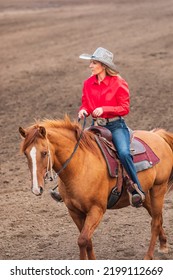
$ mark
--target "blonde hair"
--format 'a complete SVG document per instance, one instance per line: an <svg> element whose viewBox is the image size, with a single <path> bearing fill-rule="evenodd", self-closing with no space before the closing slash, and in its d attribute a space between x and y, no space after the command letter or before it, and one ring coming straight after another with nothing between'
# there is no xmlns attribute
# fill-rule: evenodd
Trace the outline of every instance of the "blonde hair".
<svg viewBox="0 0 173 280"><path fill-rule="evenodd" d="M105 68L106 74L109 76L115 76L119 75L119 72L115 70L113 70L109 67L103 63L101 62L100 62Z"/></svg>
<svg viewBox="0 0 173 280"><path fill-rule="evenodd" d="M104 64L105 68L106 74L110 76L116 76L120 73L118 71L114 70L113 70L107 66L105 65Z"/></svg>

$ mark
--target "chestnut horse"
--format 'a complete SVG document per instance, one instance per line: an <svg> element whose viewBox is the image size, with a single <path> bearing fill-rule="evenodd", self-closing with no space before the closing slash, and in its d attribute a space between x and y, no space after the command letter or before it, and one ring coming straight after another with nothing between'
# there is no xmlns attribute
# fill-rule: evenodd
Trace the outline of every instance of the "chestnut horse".
<svg viewBox="0 0 173 280"><path fill-rule="evenodd" d="M79 145L71 160L65 168L59 175L60 184L59 191L68 210L70 215L80 232L78 239L78 244L80 251L80 259L95 259L95 255L92 243L92 235L99 224L107 208L107 200L112 188L114 187L117 179L109 176L105 161L92 133L84 130ZM76 122L72 122L67 116L62 120L44 120L25 129L19 128L20 133L24 139L22 140L21 149L27 158L32 180L32 192L36 195L41 195L43 191L45 175L52 167L57 172L61 169L64 163L70 157L79 138L82 130L80 125ZM160 162L151 168L144 171L139 172L138 175L142 187L146 194L146 198L143 204L152 218L151 229L151 238L148 250L145 255L144 260L153 259L154 255L154 250L157 239L159 236L160 247L160 251L166 253L168 249L167 239L162 226L163 221L162 214L165 193L171 188L173 167L173 133L161 129L153 131L136 131L134 135L141 139L148 144L159 158ZM113 208L116 209L129 206L129 199L126 189L124 189L121 197L117 203Z"/></svg>

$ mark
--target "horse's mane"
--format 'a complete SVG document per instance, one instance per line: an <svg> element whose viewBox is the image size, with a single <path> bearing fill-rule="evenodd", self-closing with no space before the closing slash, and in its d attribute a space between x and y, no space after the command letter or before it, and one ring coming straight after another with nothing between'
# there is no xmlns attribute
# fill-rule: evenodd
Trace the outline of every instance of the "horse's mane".
<svg viewBox="0 0 173 280"><path fill-rule="evenodd" d="M44 119L43 122L40 123L40 125L42 125L46 128L62 128L67 129L74 132L75 134L76 140L78 140L81 134L82 130L81 126L77 121L73 121L73 123L68 116L64 116L66 117L63 119L49 120L51 119ZM96 149L94 148L96 147L93 143L93 139L95 142L95 138L93 134L93 133L87 131L83 131L81 140L80 141L80 147L83 148L85 147L94 153L95 153Z"/></svg>
<svg viewBox="0 0 173 280"><path fill-rule="evenodd" d="M44 127L46 130L50 128L59 129L65 129L69 130L73 132L76 138L76 140L78 140L82 132L82 136L79 145L83 150L85 148L91 151L95 154L99 155L98 150L94 144L95 140L95 138L94 134L88 131L82 131L81 125L77 122L75 121L71 121L68 116L64 116L66 117L63 119L44 119L41 121L37 121L29 127L26 130L26 137L23 142L21 146L21 151L24 152L29 145L34 142L39 138L43 138L39 131L39 127Z"/></svg>

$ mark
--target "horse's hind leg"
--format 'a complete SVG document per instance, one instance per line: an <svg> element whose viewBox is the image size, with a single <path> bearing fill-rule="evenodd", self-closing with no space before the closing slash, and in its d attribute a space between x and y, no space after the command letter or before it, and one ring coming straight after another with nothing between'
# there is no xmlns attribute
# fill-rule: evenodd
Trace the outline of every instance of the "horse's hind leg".
<svg viewBox="0 0 173 280"><path fill-rule="evenodd" d="M160 246L158 251L161 253L168 253L168 248L167 239L164 231L162 226L163 224L163 219L162 217L161 223L161 227L159 235Z"/></svg>
<svg viewBox="0 0 173 280"><path fill-rule="evenodd" d="M163 228L163 219L161 216L161 222L160 229L159 238L160 246L158 250L161 253L168 253L168 247L166 235ZM152 213L151 209L150 198L147 200L145 200L144 205L144 206L148 212L151 217L152 217Z"/></svg>
<svg viewBox="0 0 173 280"><path fill-rule="evenodd" d="M152 218L151 227L151 238L149 248L146 254L144 259L146 260L150 260L153 259L155 246L157 239L159 236L160 244L160 249L168 245L165 244L167 244L164 232L162 226L163 221L162 216L163 203L164 199L164 195L166 191L166 187L164 183L161 187L161 185L157 186L156 185L150 190L151 206L151 214Z"/></svg>

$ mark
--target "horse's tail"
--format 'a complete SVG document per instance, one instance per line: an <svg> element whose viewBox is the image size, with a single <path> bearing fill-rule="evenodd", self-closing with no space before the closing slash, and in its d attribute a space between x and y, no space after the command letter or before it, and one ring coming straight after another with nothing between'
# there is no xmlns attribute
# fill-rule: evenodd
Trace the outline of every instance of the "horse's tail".
<svg viewBox="0 0 173 280"><path fill-rule="evenodd" d="M157 134L161 137L168 143L172 150L173 152L173 133L167 131L163 129L156 129L152 131ZM169 191L173 190L173 170L172 168L172 172L169 179L168 187L168 191Z"/></svg>

